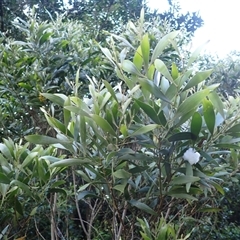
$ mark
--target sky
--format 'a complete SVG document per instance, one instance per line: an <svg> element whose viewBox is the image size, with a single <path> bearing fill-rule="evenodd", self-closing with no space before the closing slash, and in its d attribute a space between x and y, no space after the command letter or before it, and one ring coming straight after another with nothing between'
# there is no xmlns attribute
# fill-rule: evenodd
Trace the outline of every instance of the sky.
<svg viewBox="0 0 240 240"><path fill-rule="evenodd" d="M194 50L209 40L211 41L205 46L205 52L209 52L213 54L216 54L220 57L225 57L230 51L235 50L240 51L240 11L239 13L240 5L240 0L179 0L183 13L196 11L199 11L200 15L204 21L204 26L197 30L194 38L192 44L192 50ZM159 10L160 12L168 9L168 4L167 0L148 0L149 6Z"/></svg>

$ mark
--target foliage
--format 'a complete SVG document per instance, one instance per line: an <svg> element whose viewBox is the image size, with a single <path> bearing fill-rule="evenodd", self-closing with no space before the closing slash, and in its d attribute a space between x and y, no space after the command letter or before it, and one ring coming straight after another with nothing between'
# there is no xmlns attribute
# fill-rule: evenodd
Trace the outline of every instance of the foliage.
<svg viewBox="0 0 240 240"><path fill-rule="evenodd" d="M186 33L191 36L193 36L195 32L198 28L202 27L204 22L197 12L191 12L193 13L187 12L186 14L180 13L181 7L179 2L177 1L172 0L168 0L169 5L169 9L168 10L164 12L159 14L160 19L167 21L173 29L178 30L182 29L186 29Z"/></svg>
<svg viewBox="0 0 240 240"><path fill-rule="evenodd" d="M216 204L213 197L218 193L225 195L221 184L226 177L231 177L230 172L239 166L230 149L239 149L239 114L236 114L237 108L228 108L228 102L224 102L215 91L218 85L206 85L207 79L212 74L212 70L196 71L192 65L197 59L199 50L194 51L186 63L175 62L170 65L162 60L162 54L167 46L171 43L176 57L179 52L176 39L178 32L172 32L159 39L157 44L153 48L148 34L143 27L144 17L143 12L137 25L129 25L129 32L133 29L140 29L134 43L138 42L138 47L134 47L130 40L112 34L109 48L101 48L106 57L114 67L117 77L123 81L116 86L112 86L106 81L98 82L94 77L89 79L89 98L78 97L78 86L79 76L77 72L74 96L43 93L43 96L62 108L63 120L57 118L49 111L42 109L50 126L56 130L56 138L38 135L30 135L25 138L33 144L57 144L58 148L68 152L70 159L60 159L50 164L50 168L72 167L77 171L73 173L74 178L78 176L85 181L76 191L76 207L81 202L89 211L88 220L79 207L78 214L82 228L86 235L86 239L91 239L97 236L96 229L104 229L112 239L128 239L139 235L139 230L136 226L137 219L148 218L149 229L153 232L161 214L166 222L171 221L179 227L175 238L179 238L182 234L186 236L192 231L187 224L187 219L201 223L201 219L209 217L220 210ZM191 146L201 154L201 161L193 165L183 160L182 156ZM131 49L135 49L133 55L122 54ZM121 45L122 51L117 51ZM103 209L105 217L101 216ZM101 219L101 226L97 220ZM109 230L105 228L111 226Z"/></svg>
<svg viewBox="0 0 240 240"><path fill-rule="evenodd" d="M195 13L180 14L180 7L178 2L169 1L169 10L162 13L158 13L157 10L152 11L148 8L145 0L90 0L86 1L84 0L55 1L53 0L49 1L25 0L20 2L15 0L4 2L0 1L1 32L13 37L24 38L20 32L16 31L12 25L11 22L18 18L28 21L29 15L31 13L31 9L35 8L36 12L36 17L42 21L49 20L52 15L55 20L55 14L59 15L60 14L65 13L68 19L79 20L86 26L95 39L104 41L105 36L102 31L120 32L122 24L126 24L129 20L136 20L140 14L141 8L145 7L147 18L148 20L152 20L157 17L163 21L167 21L173 29L186 29L187 33L192 36L196 29L203 25L203 20Z"/></svg>
<svg viewBox="0 0 240 240"><path fill-rule="evenodd" d="M86 74L93 75L99 78L110 78L107 71L107 65L100 59L101 53L96 43L90 39L83 25L77 22L64 20L61 16L55 21L49 23L45 22L41 23L33 16L28 22L19 19L15 21L15 25L25 37L25 41L20 41L7 38L3 38L0 46L1 50L0 84L1 122L0 126L1 130L1 136L8 137L18 138L30 132L40 132L44 133L48 130L42 115L38 108L42 106L48 106L48 102L44 99L40 93L55 92L70 94L72 90L71 86L74 82L75 74L79 67L81 70L80 86L82 95L86 92ZM105 64L105 69L99 68Z"/></svg>
<svg viewBox="0 0 240 240"><path fill-rule="evenodd" d="M1 164L0 169L0 193L1 197L0 210L0 218L1 232L5 226L9 237L8 239L13 239L12 234L15 237L24 237L27 233L28 239L37 235L42 231L46 231L48 228L50 238L50 228L48 223L54 214L51 210L54 206L54 196L55 192L65 195L67 194L65 190L60 187L66 181L62 180L58 180L57 175L62 169L49 169L49 162L45 160L43 156L51 155L53 157L56 153L56 149L52 147L44 148L40 146L36 146L31 150L29 150L29 143L24 144L14 144L12 140L3 139L3 143L0 144L0 148L1 152L0 157Z"/></svg>
<svg viewBox="0 0 240 240"><path fill-rule="evenodd" d="M221 84L218 90L224 97L228 98L228 96L234 96L238 95L239 91L239 82L240 74L239 63L240 61L239 56L240 56L238 52L231 52L228 56L222 59L221 59L217 57L206 55L202 56L201 60L199 63L203 68L207 66L211 66L211 67L214 71L212 72L214 72L211 78L211 82L220 83L222 83Z"/></svg>

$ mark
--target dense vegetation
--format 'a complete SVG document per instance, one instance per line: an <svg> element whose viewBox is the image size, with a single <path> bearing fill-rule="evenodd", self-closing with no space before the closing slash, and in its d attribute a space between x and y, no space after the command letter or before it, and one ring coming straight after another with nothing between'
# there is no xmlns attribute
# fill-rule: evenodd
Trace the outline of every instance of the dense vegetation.
<svg viewBox="0 0 240 240"><path fill-rule="evenodd" d="M7 16L14 21L10 32L3 33L1 38L0 91L0 132L1 136L0 151L0 239L147 239L238 239L240 235L238 210L239 206L239 149L240 133L237 55L235 59L216 60L208 56L200 57L201 47L191 53L183 46L190 41L193 33L203 22L196 14L180 15L177 3L170 1L170 12L161 14L133 7L141 1L125 1L129 4L124 10L121 1L103 1L115 15L104 10L98 21L90 16L98 6L95 1L73 1L67 15L51 15L54 11L59 13L63 10L60 0L57 5L50 5L49 14L40 7L31 13L16 17L13 8L1 7L10 11ZM33 1L23 1L22 9L37 3ZM115 17L107 22L104 13ZM135 9L136 20L131 8Z"/></svg>

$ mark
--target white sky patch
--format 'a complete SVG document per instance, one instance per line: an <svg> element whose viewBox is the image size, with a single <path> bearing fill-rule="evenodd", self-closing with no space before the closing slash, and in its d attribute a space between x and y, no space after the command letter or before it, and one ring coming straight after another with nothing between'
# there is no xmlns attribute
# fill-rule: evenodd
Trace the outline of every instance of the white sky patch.
<svg viewBox="0 0 240 240"><path fill-rule="evenodd" d="M215 53L221 57L223 57L231 51L236 50L240 51L240 29L239 25L240 21L240 15L239 11L240 7L240 0L179 0L183 13L196 11L199 11L200 15L204 21L204 26L196 31L195 36L193 40L192 46L192 50L193 50L204 43L208 40L211 40L206 46L206 52ZM168 9L168 4L167 0L148 0L150 7L157 9L161 12Z"/></svg>

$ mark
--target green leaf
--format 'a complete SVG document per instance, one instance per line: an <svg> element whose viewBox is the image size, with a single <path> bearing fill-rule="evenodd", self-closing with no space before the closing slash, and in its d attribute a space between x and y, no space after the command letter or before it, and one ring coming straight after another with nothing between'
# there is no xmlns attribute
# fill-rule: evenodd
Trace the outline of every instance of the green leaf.
<svg viewBox="0 0 240 240"><path fill-rule="evenodd" d="M183 90L184 91L185 91L190 88L195 86L206 79L211 75L212 71L213 70L208 70L201 72L197 72L195 76L188 82L186 86Z"/></svg>
<svg viewBox="0 0 240 240"><path fill-rule="evenodd" d="M158 124L148 124L150 125L143 126L138 129L132 133L128 135L131 136L135 136L144 134L153 130L157 128L158 126Z"/></svg>
<svg viewBox="0 0 240 240"><path fill-rule="evenodd" d="M179 74L178 69L175 63L172 63L172 68L171 73L173 80L177 79Z"/></svg>
<svg viewBox="0 0 240 240"><path fill-rule="evenodd" d="M37 135L29 135L25 137L26 140L32 143L36 144L47 145L60 143L61 144L70 143L69 141L65 141L55 138L47 136Z"/></svg>
<svg viewBox="0 0 240 240"><path fill-rule="evenodd" d="M11 180L4 174L0 172L0 183L6 184L10 184Z"/></svg>
<svg viewBox="0 0 240 240"><path fill-rule="evenodd" d="M124 193L125 188L127 184L128 183L122 183L124 184L119 184L114 186L113 189L114 189L122 193Z"/></svg>
<svg viewBox="0 0 240 240"><path fill-rule="evenodd" d="M169 40L175 39L179 32L178 31L175 31L171 32L166 35L162 38L161 39L158 43L153 51L153 52L151 60L151 64L154 63L155 60L161 55L163 51L167 46L168 45L170 44L170 42Z"/></svg>
<svg viewBox="0 0 240 240"><path fill-rule="evenodd" d="M16 211L21 215L23 215L23 207L21 203L20 202L17 197L14 199L14 206Z"/></svg>
<svg viewBox="0 0 240 240"><path fill-rule="evenodd" d="M219 208L217 208L206 207L204 208L199 209L200 212L215 213L217 213L223 210Z"/></svg>
<svg viewBox="0 0 240 240"><path fill-rule="evenodd" d="M94 114L93 116L92 114L92 119L94 120L96 124L102 128L102 130L108 133L109 133L114 136L117 136L115 131L113 129L111 125L104 119L98 115Z"/></svg>
<svg viewBox="0 0 240 240"><path fill-rule="evenodd" d="M158 98L166 102L170 103L170 102L166 97L161 91L157 85L156 84L155 85L153 81L145 79L139 78L138 80L142 88L145 89L152 94L157 98Z"/></svg>
<svg viewBox="0 0 240 240"><path fill-rule="evenodd" d="M156 69L168 80L172 83L173 83L173 79L171 75L168 70L168 69L164 63L164 62L159 59L156 59L154 63Z"/></svg>
<svg viewBox="0 0 240 240"><path fill-rule="evenodd" d="M227 130L227 133L230 134L235 134L240 132L240 124L237 124Z"/></svg>
<svg viewBox="0 0 240 240"><path fill-rule="evenodd" d="M145 204L136 200L130 200L129 203L133 206L137 207L137 208L146 212L153 215L157 215L157 213L151 208Z"/></svg>
<svg viewBox="0 0 240 240"><path fill-rule="evenodd" d="M22 182L21 182L17 180L12 180L10 183L11 187L13 185L17 186L25 192L28 196L32 196L32 194L28 186Z"/></svg>
<svg viewBox="0 0 240 240"><path fill-rule="evenodd" d="M141 75L141 74L137 68L132 62L128 60L124 60L122 63L122 69L127 72L133 74L137 75Z"/></svg>
<svg viewBox="0 0 240 240"><path fill-rule="evenodd" d="M184 163L186 164L186 176L190 176L191 178L193 175L193 170L192 165L188 162ZM186 191L188 194L192 183L190 182L191 183L186 183Z"/></svg>
<svg viewBox="0 0 240 240"><path fill-rule="evenodd" d="M140 101L136 99L135 98L135 102L137 102L137 103L142 110L146 113L148 117L152 119L153 121L154 122L158 124L161 124L160 120L156 112L155 111L150 105Z"/></svg>
<svg viewBox="0 0 240 240"><path fill-rule="evenodd" d="M167 195L173 197L183 199L193 200L197 201L198 200L195 196L194 198L193 196L186 193L174 193L174 191L170 192L169 191Z"/></svg>
<svg viewBox="0 0 240 240"><path fill-rule="evenodd" d="M175 117L180 116L182 116L194 109L198 107L202 101L210 92L210 90L209 89L205 89L203 90L202 90L193 94L184 101L182 103L178 108L176 113L175 116Z"/></svg>
<svg viewBox="0 0 240 240"><path fill-rule="evenodd" d="M240 146L238 145L226 143L221 143L220 144L216 144L212 147L222 148L229 149L240 149Z"/></svg>
<svg viewBox="0 0 240 240"><path fill-rule="evenodd" d="M26 157L21 165L21 169L23 169L31 163L34 158L38 155L38 152L32 152L30 153L29 153L27 157Z"/></svg>
<svg viewBox="0 0 240 240"><path fill-rule="evenodd" d="M204 119L210 133L213 135L215 124L215 114L213 106L211 102L205 98L203 101L203 113Z"/></svg>
<svg viewBox="0 0 240 240"><path fill-rule="evenodd" d="M62 94L53 94L45 93L41 93L42 96L48 99L54 103L55 103L61 106L64 106L64 102L66 101L68 97L66 95Z"/></svg>
<svg viewBox="0 0 240 240"><path fill-rule="evenodd" d="M189 61L188 62L187 68L190 67L193 62L200 56L200 52L202 51L203 47L205 47L205 45L210 41L208 41L202 45L195 50L190 57Z"/></svg>
<svg viewBox="0 0 240 240"><path fill-rule="evenodd" d="M217 183L213 181L210 181L210 184L214 186L217 191L223 195L225 195L224 189Z"/></svg>
<svg viewBox="0 0 240 240"><path fill-rule="evenodd" d="M113 171L113 176L115 176L117 178L123 179L121 178L126 179L127 179L131 177L133 175L131 174L125 170L124 169L120 169L114 172Z"/></svg>
<svg viewBox="0 0 240 240"><path fill-rule="evenodd" d="M195 140L196 138L196 137L193 133L189 132L179 132L181 133L177 133L173 135L168 138L168 141L172 142L184 140L188 140L190 139Z"/></svg>
<svg viewBox="0 0 240 240"><path fill-rule="evenodd" d="M172 185L180 185L190 183L192 183L200 180L200 178L199 177L189 176L177 176L179 177L175 177L171 182Z"/></svg>
<svg viewBox="0 0 240 240"><path fill-rule="evenodd" d="M145 34L143 37L142 41L141 42L141 47L142 55L144 63L145 72L147 72L149 63L149 59L150 47L149 41L148 34Z"/></svg>
<svg viewBox="0 0 240 240"><path fill-rule="evenodd" d="M50 165L51 168L58 167L63 167L76 166L80 166L86 164L93 164L95 163L91 160L87 158L83 158L85 157L81 158L72 158L61 160L60 160L57 162L55 162L51 164Z"/></svg>
<svg viewBox="0 0 240 240"><path fill-rule="evenodd" d="M191 126L191 133L192 133L196 136L198 136L201 130L202 126L202 116L199 114L201 113L195 112L192 117Z"/></svg>
<svg viewBox="0 0 240 240"><path fill-rule="evenodd" d="M136 66L139 71L141 71L143 62L143 59L141 47L140 45L137 49L137 50L134 56L133 61L134 65Z"/></svg>
<svg viewBox="0 0 240 240"><path fill-rule="evenodd" d="M112 87L109 83L109 81L108 83L105 79L103 82L105 86L111 95L116 101L117 103L118 101L114 91Z"/></svg>
<svg viewBox="0 0 240 240"><path fill-rule="evenodd" d="M224 119L225 115L224 110L224 106L222 101L217 93L218 92L212 91L208 96L208 97L212 103L213 105L221 115Z"/></svg>
<svg viewBox="0 0 240 240"><path fill-rule="evenodd" d="M105 48L102 48L100 45L100 48L103 53L114 66L115 64L115 63L112 56L111 51L110 53L109 49Z"/></svg>

